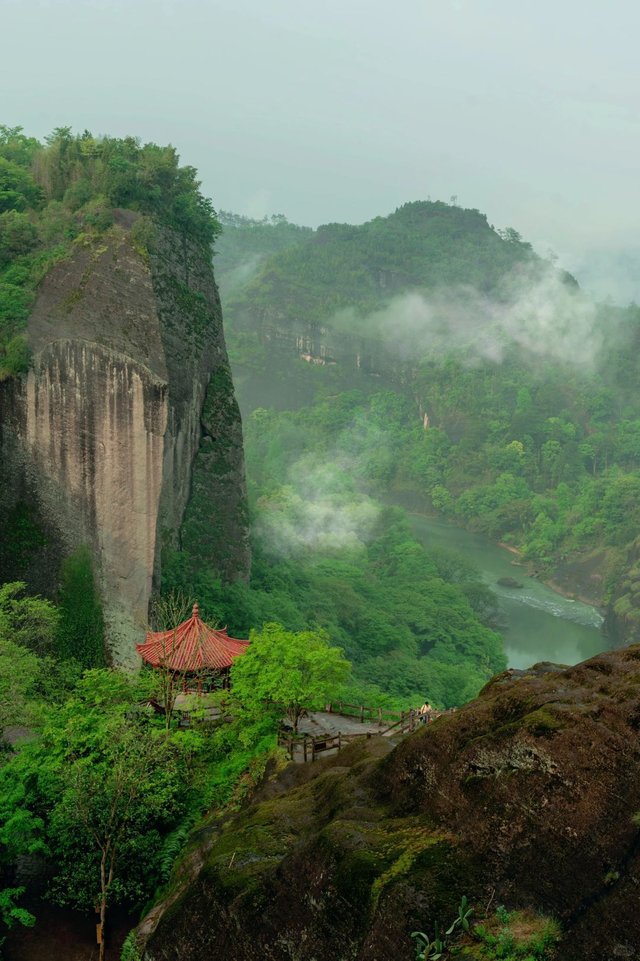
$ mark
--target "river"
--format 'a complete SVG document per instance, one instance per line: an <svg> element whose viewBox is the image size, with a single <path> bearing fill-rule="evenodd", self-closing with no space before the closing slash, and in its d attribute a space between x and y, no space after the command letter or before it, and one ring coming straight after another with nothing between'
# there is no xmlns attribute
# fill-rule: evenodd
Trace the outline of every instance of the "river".
<svg viewBox="0 0 640 961"><path fill-rule="evenodd" d="M484 580L497 595L506 626L502 628L509 667L523 668L540 661L568 664L578 663L608 648L608 642L601 629L603 618L597 609L579 601L573 601L557 593L540 581L527 575L512 553L496 545L483 535L470 532L448 522L443 518L411 513L410 517L415 535L425 547L436 546L456 551L461 554L480 571ZM510 588L497 585L498 578L512 577L524 586L520 588Z"/></svg>

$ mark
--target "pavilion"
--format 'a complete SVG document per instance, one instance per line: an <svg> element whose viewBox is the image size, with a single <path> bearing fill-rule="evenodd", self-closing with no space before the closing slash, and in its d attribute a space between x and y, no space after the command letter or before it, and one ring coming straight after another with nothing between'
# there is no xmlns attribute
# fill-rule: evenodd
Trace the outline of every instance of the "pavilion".
<svg viewBox="0 0 640 961"><path fill-rule="evenodd" d="M194 603L190 618L175 628L159 632L148 632L144 643L136 645L137 651L145 662L157 669L163 669L183 676L183 684L185 691L196 684L198 692L216 687L229 688L231 666L234 660L246 652L250 642L229 637L226 628L217 630L204 623L199 616L198 604Z"/></svg>

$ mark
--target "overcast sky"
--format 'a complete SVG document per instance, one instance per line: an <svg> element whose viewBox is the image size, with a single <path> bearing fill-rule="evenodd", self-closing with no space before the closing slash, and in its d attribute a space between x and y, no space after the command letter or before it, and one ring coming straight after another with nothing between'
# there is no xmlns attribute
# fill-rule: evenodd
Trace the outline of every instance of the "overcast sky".
<svg viewBox="0 0 640 961"><path fill-rule="evenodd" d="M216 207L256 216L280 211L298 223L362 222L412 199L457 197L460 205L480 208L497 227L514 226L544 254L551 247L588 287L619 300L640 297L640 4L629 0L324 0L0 0L0 121L40 137L58 125L175 144L184 162L196 166Z"/></svg>

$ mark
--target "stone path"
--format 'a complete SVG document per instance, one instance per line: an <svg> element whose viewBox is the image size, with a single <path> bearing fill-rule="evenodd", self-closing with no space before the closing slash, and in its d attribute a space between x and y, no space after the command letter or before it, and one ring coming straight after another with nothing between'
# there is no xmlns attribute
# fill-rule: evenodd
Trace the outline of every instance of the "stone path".
<svg viewBox="0 0 640 961"><path fill-rule="evenodd" d="M364 734L368 733L377 734L384 730L389 725L385 723L381 726L376 722L368 721L361 722L358 718L348 717L334 713L322 712L313 712L302 718L299 723L299 733L314 736L335 735L339 732L343 734Z"/></svg>

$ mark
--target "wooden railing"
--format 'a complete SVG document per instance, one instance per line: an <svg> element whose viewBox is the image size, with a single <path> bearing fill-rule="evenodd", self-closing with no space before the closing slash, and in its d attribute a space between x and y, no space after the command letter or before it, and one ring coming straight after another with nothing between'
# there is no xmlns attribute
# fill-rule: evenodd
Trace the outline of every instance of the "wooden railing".
<svg viewBox="0 0 640 961"><path fill-rule="evenodd" d="M366 721L376 722L381 725L387 721L395 721L400 720L402 715L408 713L389 710L384 708L353 704L342 701L334 701L325 705L325 713L337 713L342 716L357 718L363 723Z"/></svg>
<svg viewBox="0 0 640 961"><path fill-rule="evenodd" d="M284 748L293 761L297 757L305 762L315 762L317 755L333 750L339 751L355 740L377 736L371 732L344 734L340 732L334 735L321 735L315 736L304 734L296 734L286 731L279 731L277 740L278 746Z"/></svg>
<svg viewBox="0 0 640 961"><path fill-rule="evenodd" d="M380 735L385 736L393 733L404 734L412 732L422 723L422 716L413 711L407 711L405 712L400 712L400 715L396 721L380 732Z"/></svg>
<svg viewBox="0 0 640 961"><path fill-rule="evenodd" d="M399 711L389 710L378 707L370 707L363 705L356 705L340 701L331 702L325 706L325 712L338 714L342 716L357 718L363 723L367 721L377 723L382 730L377 732L384 735L391 732L406 733L416 730L420 723L429 722L439 716L441 712L432 711L425 715L421 715L417 710Z"/></svg>
<svg viewBox="0 0 640 961"><path fill-rule="evenodd" d="M279 728L277 739L278 746L285 748L291 759L313 762L319 754L333 750L339 751L353 741L364 738L408 734L429 723L445 714L453 713L457 709L453 708L446 711L431 711L423 715L418 710L398 711L391 711L381 708L356 705L341 701L336 701L325 705L324 712L361 720L361 722L378 723L378 730L345 734L341 732L316 735L294 733L290 728ZM306 713L311 714L316 712L310 707Z"/></svg>
<svg viewBox="0 0 640 961"><path fill-rule="evenodd" d="M424 714L414 710L401 712L400 719L384 730L379 732L383 737L392 733L406 734L418 729L421 725L428 724L436 720L444 715L448 715L457 712L455 707L442 711L432 710Z"/></svg>

